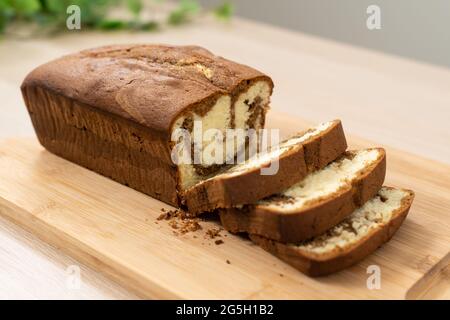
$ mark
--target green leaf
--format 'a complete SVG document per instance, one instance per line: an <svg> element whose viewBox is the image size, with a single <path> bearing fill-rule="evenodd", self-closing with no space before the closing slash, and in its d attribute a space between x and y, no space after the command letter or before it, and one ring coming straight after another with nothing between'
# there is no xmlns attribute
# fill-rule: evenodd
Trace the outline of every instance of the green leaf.
<svg viewBox="0 0 450 320"><path fill-rule="evenodd" d="M185 13L180 11L181 10L173 10L169 15L168 19L168 23L174 25L178 25L186 21L186 15Z"/></svg>
<svg viewBox="0 0 450 320"><path fill-rule="evenodd" d="M141 0L127 0L127 6L129 10L135 17L139 16L142 10L143 5Z"/></svg>
<svg viewBox="0 0 450 320"><path fill-rule="evenodd" d="M0 0L0 17L4 17L6 19L13 17L15 14L15 10L13 6L12 5L10 0Z"/></svg>
<svg viewBox="0 0 450 320"><path fill-rule="evenodd" d="M0 0L0 35L3 33L8 23L15 15L15 11L11 4L9 0Z"/></svg>
<svg viewBox="0 0 450 320"><path fill-rule="evenodd" d="M58 0L43 0L42 3L42 5L45 11L49 11L49 12L61 14L66 12L67 5L66 1Z"/></svg>
<svg viewBox="0 0 450 320"><path fill-rule="evenodd" d="M108 10L113 4L117 2L112 0L94 0L96 1L88 0L71 0L70 4L78 5L80 7L82 15L82 20L83 26L94 27L103 20L107 20Z"/></svg>
<svg viewBox="0 0 450 320"><path fill-rule="evenodd" d="M157 30L159 26L157 22L153 21L149 21L151 22L147 22L140 25L140 29L144 31L152 31Z"/></svg>
<svg viewBox="0 0 450 320"><path fill-rule="evenodd" d="M170 13L168 19L168 23L174 25L178 25L186 22L189 20L190 16L196 13L200 10L200 6L197 1L191 0L181 0L178 7Z"/></svg>
<svg viewBox="0 0 450 320"><path fill-rule="evenodd" d="M180 2L179 9L184 12L187 13L192 13L190 14L196 13L200 10L200 6L198 2L199 1L191 0L181 0Z"/></svg>
<svg viewBox="0 0 450 320"><path fill-rule="evenodd" d="M228 20L230 19L234 12L234 7L232 3L227 1L215 9L214 12L215 14L219 19Z"/></svg>
<svg viewBox="0 0 450 320"><path fill-rule="evenodd" d="M2 10L2 11L8 8L12 8L12 7L9 0L0 0L0 10Z"/></svg>
<svg viewBox="0 0 450 320"><path fill-rule="evenodd" d="M100 20L96 25L97 28L104 30L118 30L125 29L128 27L128 23L124 21L120 20L104 19L105 20Z"/></svg>
<svg viewBox="0 0 450 320"><path fill-rule="evenodd" d="M6 17L3 13L2 11L0 14L0 34L3 33L4 30L6 25Z"/></svg>
<svg viewBox="0 0 450 320"><path fill-rule="evenodd" d="M11 2L12 6L16 11L19 15L29 15L33 14L37 12L41 9L41 3L37 0L15 0Z"/></svg>

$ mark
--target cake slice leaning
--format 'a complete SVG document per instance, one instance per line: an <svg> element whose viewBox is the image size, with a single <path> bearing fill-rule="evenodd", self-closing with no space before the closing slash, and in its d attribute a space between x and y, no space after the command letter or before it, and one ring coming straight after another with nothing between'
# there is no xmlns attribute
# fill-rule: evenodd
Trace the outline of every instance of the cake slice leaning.
<svg viewBox="0 0 450 320"><path fill-rule="evenodd" d="M255 155L246 161L231 167L220 173L198 183L184 193L185 204L191 214L197 214L219 208L226 208L238 205L253 203L272 194L280 192L303 178L310 172L324 167L345 152L347 145L341 122L337 120L321 124L285 140L267 152Z"/></svg>
<svg viewBox="0 0 450 320"><path fill-rule="evenodd" d="M381 187L384 181L386 168L386 158L384 148L374 148L346 152L338 159L322 169L311 173L303 179L299 179L290 187L282 192L259 201L253 204L230 208L220 211L221 221L225 229L233 233L244 232L283 242L291 242L296 243L321 234L341 221L375 195Z"/></svg>
<svg viewBox="0 0 450 320"><path fill-rule="evenodd" d="M297 245L280 243L257 235L250 235L251 239L263 248L309 276L320 276L339 271L360 261L373 252L392 237L406 218L415 194L411 190L382 187L377 195L360 208L356 210L346 219L323 234Z"/></svg>

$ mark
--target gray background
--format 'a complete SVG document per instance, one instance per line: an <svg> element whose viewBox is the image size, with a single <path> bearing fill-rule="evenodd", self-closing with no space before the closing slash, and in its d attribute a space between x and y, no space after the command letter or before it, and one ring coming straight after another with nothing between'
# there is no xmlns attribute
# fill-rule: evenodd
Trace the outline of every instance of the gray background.
<svg viewBox="0 0 450 320"><path fill-rule="evenodd" d="M335 40L431 63L450 67L450 0L277 0L234 0L236 15L283 27L308 33ZM366 26L367 15L366 10L370 4L378 5L381 10L381 30L368 30ZM221 0L201 0L206 7L222 2Z"/></svg>

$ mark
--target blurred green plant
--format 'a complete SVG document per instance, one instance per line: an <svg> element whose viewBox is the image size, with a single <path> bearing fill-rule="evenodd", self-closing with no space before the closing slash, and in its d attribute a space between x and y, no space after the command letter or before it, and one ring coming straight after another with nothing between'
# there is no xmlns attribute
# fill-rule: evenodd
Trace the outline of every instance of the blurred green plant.
<svg viewBox="0 0 450 320"><path fill-rule="evenodd" d="M170 24L177 25L187 22L191 16L199 12L200 8L200 6L198 2L194 0L181 0L178 7L169 14L168 21Z"/></svg>
<svg viewBox="0 0 450 320"><path fill-rule="evenodd" d="M161 4L164 0L56 0L0 0L0 35L6 33L9 27L17 23L32 24L50 31L57 32L62 30L66 30L67 7L71 5L76 5L80 7L81 11L82 29L88 29L113 30L140 30L147 31L156 30L164 22L153 20L143 20L141 16L147 2L153 2L154 5ZM203 12L206 12L196 0L180 0L176 2L176 7L169 12L165 22L171 25L178 25L186 23L196 16ZM229 20L233 12L233 7L230 2L227 1L212 10L216 17L225 20ZM131 17L127 19L111 18L110 14L113 9L121 8L125 8Z"/></svg>
<svg viewBox="0 0 450 320"><path fill-rule="evenodd" d="M223 4L217 7L214 11L214 12L216 16L217 17L223 20L229 20L233 14L234 12L234 8L231 2L224 2Z"/></svg>

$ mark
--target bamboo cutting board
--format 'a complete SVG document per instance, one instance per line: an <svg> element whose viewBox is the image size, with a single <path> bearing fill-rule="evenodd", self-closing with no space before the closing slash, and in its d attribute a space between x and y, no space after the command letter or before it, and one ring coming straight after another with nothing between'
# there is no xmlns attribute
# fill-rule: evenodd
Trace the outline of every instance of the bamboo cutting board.
<svg viewBox="0 0 450 320"><path fill-rule="evenodd" d="M395 299L429 297L442 297L448 294L450 253L450 166L392 149L387 147L388 169L386 184L410 188L416 191L416 198L407 220L391 241L361 263L342 272L323 278L309 278L264 251L244 238L221 231L223 244L218 245L204 234L207 230L218 227L218 222L211 220L201 222L202 230L177 236L166 221L156 221L163 208L170 209L165 204L46 152L34 139L8 139L0 142L0 214L29 230L45 241L105 274L145 298L207 298L236 299L297 298L304 299L327 298L351 299L358 298L382 298ZM269 127L283 128L282 133L287 134L305 128L306 122L277 114L270 114ZM379 265L381 272L381 289L367 289L368 265ZM350 147L366 147L376 145L363 140L349 137Z"/></svg>

